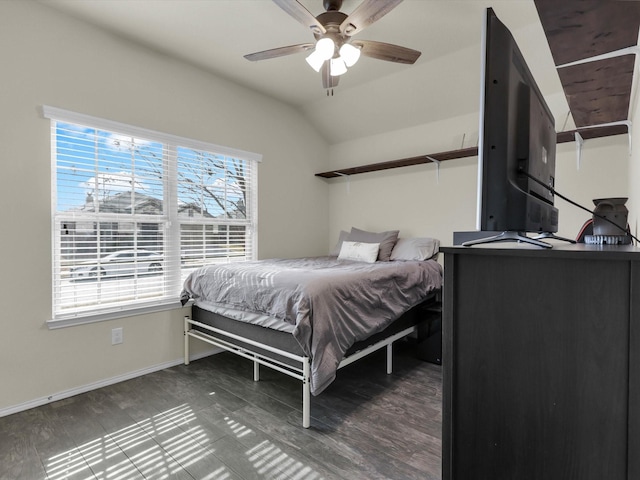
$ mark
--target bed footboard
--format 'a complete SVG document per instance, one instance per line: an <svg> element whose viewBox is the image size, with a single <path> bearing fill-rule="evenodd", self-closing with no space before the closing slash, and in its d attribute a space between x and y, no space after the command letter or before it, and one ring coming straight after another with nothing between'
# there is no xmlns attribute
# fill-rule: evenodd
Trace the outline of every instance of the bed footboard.
<svg viewBox="0 0 640 480"><path fill-rule="evenodd" d="M303 389L303 427L307 429L310 425L310 362L308 357L296 355L289 352L236 335L194 320L189 317L184 317L185 354L185 365L189 365L189 337L195 338L248 359L252 361L254 366L254 381L259 381L259 366L264 365L301 381ZM284 362L278 359L278 356L287 358L293 362ZM207 331L205 332L191 328L195 325ZM273 356L261 352L263 351L270 352Z"/></svg>
<svg viewBox="0 0 640 480"><path fill-rule="evenodd" d="M189 365L189 345L190 337L196 338L207 343L251 360L254 366L254 381L259 381L259 366L263 365L302 381L302 426L308 429L310 425L310 405L311 401L310 388L310 357L299 355L219 329L201 322L196 321L187 316L184 320L184 364ZM416 331L416 326L410 326L373 344L355 352L344 358L339 365L338 369L348 365L386 346L386 368L387 374L391 374L393 365L393 342L409 335ZM198 330L191 328L198 325ZM289 360L283 362L283 358Z"/></svg>

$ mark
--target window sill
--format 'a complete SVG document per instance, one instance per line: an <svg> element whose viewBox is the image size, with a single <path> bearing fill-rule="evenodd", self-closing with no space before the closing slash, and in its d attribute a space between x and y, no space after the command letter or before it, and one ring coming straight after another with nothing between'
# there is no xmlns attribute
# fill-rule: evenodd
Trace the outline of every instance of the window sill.
<svg viewBox="0 0 640 480"><path fill-rule="evenodd" d="M179 301L172 301L161 303L123 310L78 316L47 320L46 325L50 330L111 320L158 312L162 311L173 310L190 307L192 302L189 302L183 307Z"/></svg>

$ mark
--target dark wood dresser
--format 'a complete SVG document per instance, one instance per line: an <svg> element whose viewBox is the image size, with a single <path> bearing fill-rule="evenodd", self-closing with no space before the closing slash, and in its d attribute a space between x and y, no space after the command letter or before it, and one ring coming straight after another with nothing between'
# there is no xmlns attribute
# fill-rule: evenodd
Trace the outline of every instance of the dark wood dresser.
<svg viewBox="0 0 640 480"><path fill-rule="evenodd" d="M548 250L517 244L495 244L470 247L445 247L443 334L443 480L640 480L640 249L627 246L556 246Z"/></svg>

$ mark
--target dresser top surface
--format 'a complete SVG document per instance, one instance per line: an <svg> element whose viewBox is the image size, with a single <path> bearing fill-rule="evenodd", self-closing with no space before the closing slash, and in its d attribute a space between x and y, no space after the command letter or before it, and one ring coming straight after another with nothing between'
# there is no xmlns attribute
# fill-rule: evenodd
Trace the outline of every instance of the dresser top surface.
<svg viewBox="0 0 640 480"><path fill-rule="evenodd" d="M584 258L640 261L640 248L630 245L598 245L553 243L551 248L544 248L525 243L511 242L497 242L466 247L462 246L441 246L440 251L446 254L463 255L520 256L546 258Z"/></svg>

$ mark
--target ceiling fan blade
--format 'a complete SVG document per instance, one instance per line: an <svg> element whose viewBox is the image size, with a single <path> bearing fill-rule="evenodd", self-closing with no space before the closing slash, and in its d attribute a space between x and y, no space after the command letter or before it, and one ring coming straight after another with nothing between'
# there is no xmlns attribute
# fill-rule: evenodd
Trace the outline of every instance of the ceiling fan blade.
<svg viewBox="0 0 640 480"><path fill-rule="evenodd" d="M392 44L368 40L357 40L352 42L353 45L361 48L361 54L373 58L397 63L412 64L420 57L421 52L408 48Z"/></svg>
<svg viewBox="0 0 640 480"><path fill-rule="evenodd" d="M310 43L300 44L282 47L244 55L244 58L251 61L256 61L274 58L298 53L310 50L314 48L314 44Z"/></svg>
<svg viewBox="0 0 640 480"><path fill-rule="evenodd" d="M320 35L326 33L326 29L299 1L293 0L273 0L279 7L299 22L312 31L312 33Z"/></svg>
<svg viewBox="0 0 640 480"><path fill-rule="evenodd" d="M357 33L378 20L395 8L403 0L389 0L385 1L377 0L365 0L340 24L340 32L346 35L351 36Z"/></svg>
<svg viewBox="0 0 640 480"><path fill-rule="evenodd" d="M325 62L322 67L320 72L322 77L323 88L327 89L331 89L337 86L339 82L339 76L331 76L330 73L329 62Z"/></svg>

